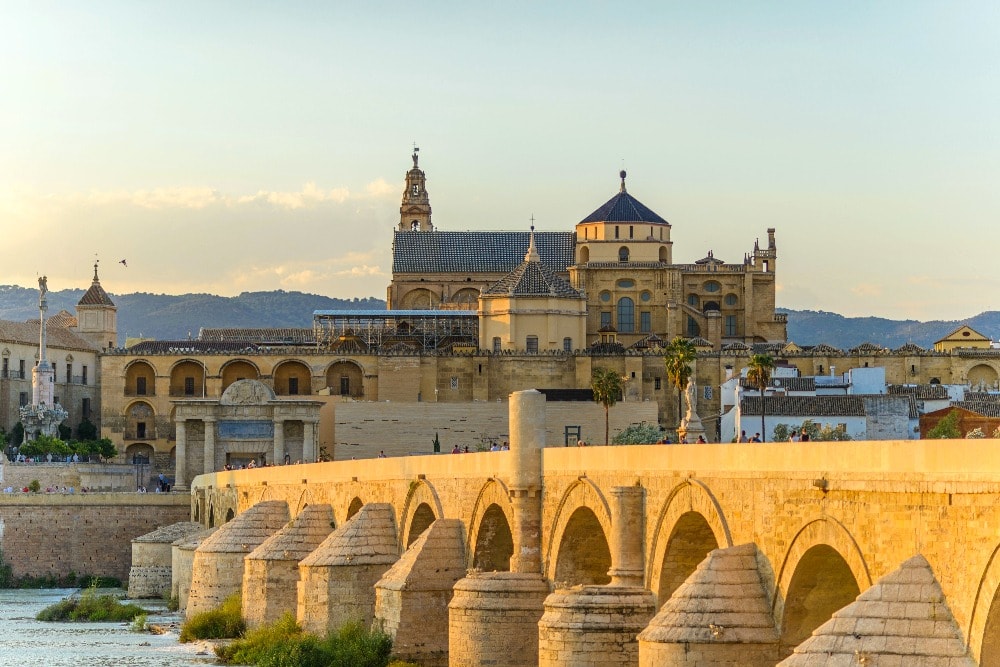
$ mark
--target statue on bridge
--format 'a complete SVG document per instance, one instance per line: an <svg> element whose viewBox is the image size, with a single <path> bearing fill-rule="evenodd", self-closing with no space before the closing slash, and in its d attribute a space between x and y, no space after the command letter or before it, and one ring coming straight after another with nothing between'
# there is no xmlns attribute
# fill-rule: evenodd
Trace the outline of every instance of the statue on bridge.
<svg viewBox="0 0 1000 667"><path fill-rule="evenodd" d="M679 442L684 443L697 442L699 438L704 439L705 433L705 429L696 410L697 390L697 386L693 378L689 378L685 391L686 412L680 423L678 430Z"/></svg>

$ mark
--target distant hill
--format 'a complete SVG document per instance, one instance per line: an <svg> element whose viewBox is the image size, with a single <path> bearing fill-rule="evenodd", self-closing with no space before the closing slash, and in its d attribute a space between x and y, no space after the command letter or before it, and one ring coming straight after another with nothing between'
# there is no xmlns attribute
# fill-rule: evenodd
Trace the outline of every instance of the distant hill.
<svg viewBox="0 0 1000 667"><path fill-rule="evenodd" d="M140 293L109 295L117 306L119 343L124 343L126 336L143 336L163 340L175 340L196 337L200 328L245 327L311 327L313 310L385 309L385 301L373 298L339 299L317 295L279 290L266 292L246 292L234 297L223 297L206 294L171 295ZM38 317L38 290L12 286L0 286L0 319L22 321ZM63 309L75 314L75 306L85 291L77 289L48 292L49 316Z"/></svg>
<svg viewBox="0 0 1000 667"><path fill-rule="evenodd" d="M126 336L142 336L165 340L176 340L198 335L199 328L244 327L311 327L313 310L343 309L385 309L385 301L374 298L340 299L305 293L278 291L246 292L234 297L223 297L206 294L169 295L142 293L110 295L118 307L119 342L123 343ZM800 345L829 344L842 349L847 349L868 341L894 349L910 341L926 349L963 323L995 340L1000 338L1000 311L989 311L964 320L941 320L924 322L873 317L847 317L831 312L804 310L799 311L779 308L777 312L788 313L788 338ZM0 286L0 319L22 321L37 317L37 289L14 286ZM84 290L75 289L49 292L49 315L64 309L72 313Z"/></svg>

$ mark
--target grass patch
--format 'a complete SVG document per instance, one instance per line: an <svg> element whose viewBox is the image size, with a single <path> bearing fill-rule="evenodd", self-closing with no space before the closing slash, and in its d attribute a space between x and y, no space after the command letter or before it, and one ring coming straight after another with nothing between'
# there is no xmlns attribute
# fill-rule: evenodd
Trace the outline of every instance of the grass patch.
<svg viewBox="0 0 1000 667"><path fill-rule="evenodd" d="M286 613L277 623L251 631L245 637L226 646L216 647L216 653L223 664L242 664L257 667L389 667L392 641L388 635L378 630L368 630L359 622L349 623L324 638L305 633L297 623L291 613Z"/></svg>
<svg viewBox="0 0 1000 667"><path fill-rule="evenodd" d="M98 595L95 586L86 590L80 596L71 596L45 608L36 615L36 619L40 621L68 621L115 622L132 621L137 617L147 614L146 610L134 604L122 604L117 596L109 594Z"/></svg>
<svg viewBox="0 0 1000 667"><path fill-rule="evenodd" d="M224 600L220 606L212 610L196 614L183 623L178 641L183 643L205 639L228 639L241 637L245 630L245 624L242 617L241 600L241 593L235 593Z"/></svg>

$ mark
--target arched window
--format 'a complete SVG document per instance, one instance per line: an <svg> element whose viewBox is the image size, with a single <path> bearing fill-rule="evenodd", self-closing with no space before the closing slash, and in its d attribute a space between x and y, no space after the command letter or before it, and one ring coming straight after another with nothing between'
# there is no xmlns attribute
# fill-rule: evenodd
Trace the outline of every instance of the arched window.
<svg viewBox="0 0 1000 667"><path fill-rule="evenodd" d="M629 262L629 252L628 248L623 246L619 250L619 262Z"/></svg>
<svg viewBox="0 0 1000 667"><path fill-rule="evenodd" d="M501 337L495 337L492 339L493 347L493 352L498 355L502 349Z"/></svg>
<svg viewBox="0 0 1000 667"><path fill-rule="evenodd" d="M628 297L623 297L618 301L617 322L617 330L621 333L630 333L635 331L635 324L634 301Z"/></svg>

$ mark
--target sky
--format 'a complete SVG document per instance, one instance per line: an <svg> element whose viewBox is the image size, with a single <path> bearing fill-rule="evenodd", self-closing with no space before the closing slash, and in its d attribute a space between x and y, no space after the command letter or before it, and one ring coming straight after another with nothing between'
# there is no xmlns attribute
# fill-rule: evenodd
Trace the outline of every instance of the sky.
<svg viewBox="0 0 1000 667"><path fill-rule="evenodd" d="M688 263L708 254L735 263L776 227L778 307L906 319L959 319L999 308L1000 276L995 259L1000 239L1000 2L503 2L61 2L0 0L0 228L4 250L0 284L31 286L45 273L50 289L87 288L98 258L102 284L110 293L222 294L283 289L341 297L383 297L391 278L391 244L413 143L417 143L438 230L522 229L569 230L618 191L618 170L626 168L628 191L671 223L675 262Z"/></svg>

